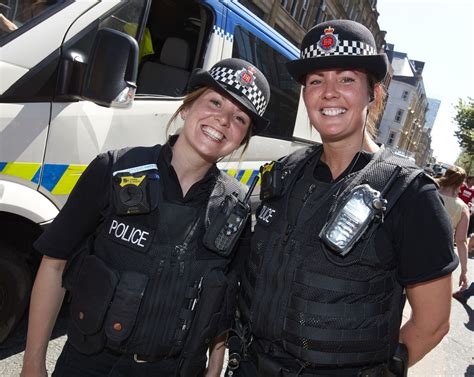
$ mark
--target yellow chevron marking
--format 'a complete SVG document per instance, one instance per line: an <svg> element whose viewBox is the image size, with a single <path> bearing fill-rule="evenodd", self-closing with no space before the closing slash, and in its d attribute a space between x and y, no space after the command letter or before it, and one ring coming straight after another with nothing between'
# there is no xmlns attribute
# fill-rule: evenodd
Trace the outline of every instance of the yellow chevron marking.
<svg viewBox="0 0 474 377"><path fill-rule="evenodd" d="M4 168L1 172L3 174L14 176L30 181L34 177L41 165L40 163L34 163L12 162L8 162Z"/></svg>
<svg viewBox="0 0 474 377"><path fill-rule="evenodd" d="M86 169L87 165L69 165L68 167L52 191L52 195L66 195L70 194L73 188L77 182L81 175Z"/></svg>

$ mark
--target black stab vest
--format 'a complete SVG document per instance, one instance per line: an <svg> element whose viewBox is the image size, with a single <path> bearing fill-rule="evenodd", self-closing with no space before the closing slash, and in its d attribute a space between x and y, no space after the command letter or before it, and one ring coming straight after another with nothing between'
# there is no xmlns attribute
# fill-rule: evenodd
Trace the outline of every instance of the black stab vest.
<svg viewBox="0 0 474 377"><path fill-rule="evenodd" d="M345 258L335 254L323 245L318 236L328 217L335 200L352 187L365 182L380 192L397 166L402 166L397 178L385 197L388 201L386 216L413 179L423 172L419 168L383 149L361 171L350 174L334 185L319 182L301 171L318 159L321 152L321 145L298 151L283 160L284 189L281 196L263 201L256 214L257 220L250 253L244 265L239 306L242 317L265 353L275 345L291 359L297 359L315 366L365 365L387 361L394 353L398 344L399 330L404 302L403 287L396 281L396 265L382 265L376 256L375 241L378 225L372 225ZM305 195L298 194L290 195L296 184L309 187ZM297 217L288 215L292 206L301 207Z"/></svg>
<svg viewBox="0 0 474 377"><path fill-rule="evenodd" d="M207 249L201 242L205 231L207 203L195 207L169 202L164 198L162 184L155 173L155 178L148 181L149 189L147 193L151 210L148 214L118 215L111 195L102 223L77 254L87 259L73 258L66 268L63 284L71 291L71 325L68 332L69 340L76 349L87 354L95 353L106 347L122 353L133 353L160 358L176 357L180 354L194 318L202 285L211 286L227 284L226 277L230 258L224 258ZM132 148L115 152L112 172L133 167L156 163L161 146ZM202 342L207 342L217 335L220 308L216 308L216 313L209 313L209 330ZM88 266L89 273L83 269L76 275L72 271L78 270L81 263ZM226 176L220 182L227 183L234 178ZM223 195L227 194L225 187L218 190ZM242 191L238 194L242 197L246 193Z"/></svg>

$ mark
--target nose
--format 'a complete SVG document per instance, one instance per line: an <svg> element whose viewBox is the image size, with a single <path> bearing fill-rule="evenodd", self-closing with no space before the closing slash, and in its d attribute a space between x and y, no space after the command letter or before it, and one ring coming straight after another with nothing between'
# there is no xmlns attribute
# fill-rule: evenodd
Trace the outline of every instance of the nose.
<svg viewBox="0 0 474 377"><path fill-rule="evenodd" d="M324 98L329 99L334 98L338 96L337 84L336 80L335 80L331 78L327 78L324 84L324 88L323 95Z"/></svg>

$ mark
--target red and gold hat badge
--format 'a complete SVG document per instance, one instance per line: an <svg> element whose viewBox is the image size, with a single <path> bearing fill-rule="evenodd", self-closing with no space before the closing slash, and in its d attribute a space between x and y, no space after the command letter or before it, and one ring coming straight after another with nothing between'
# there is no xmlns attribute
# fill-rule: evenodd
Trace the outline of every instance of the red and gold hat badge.
<svg viewBox="0 0 474 377"><path fill-rule="evenodd" d="M244 67L239 71L237 72L237 76L240 84L246 86L252 85L254 83L256 70L255 68L251 66L246 66L248 67Z"/></svg>
<svg viewBox="0 0 474 377"><path fill-rule="evenodd" d="M339 43L338 36L337 34L334 34L334 28L333 28L329 26L330 27L328 27L324 29L324 33L320 38L317 45L318 45L319 49L323 51L324 52L330 52L334 51L337 47Z"/></svg>

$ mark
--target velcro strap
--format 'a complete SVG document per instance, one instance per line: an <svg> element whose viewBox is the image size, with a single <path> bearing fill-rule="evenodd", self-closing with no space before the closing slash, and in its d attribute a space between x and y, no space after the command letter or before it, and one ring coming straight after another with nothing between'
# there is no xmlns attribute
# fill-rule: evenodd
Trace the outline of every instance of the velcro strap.
<svg viewBox="0 0 474 377"><path fill-rule="evenodd" d="M380 361L381 360L388 360L388 355L389 347L387 346L379 350L370 352L354 352L350 353L334 352L323 352L310 349L306 349L298 345L293 344L287 341L283 341L283 347L295 357L321 365L341 365L360 364L365 365Z"/></svg>
<svg viewBox="0 0 474 377"><path fill-rule="evenodd" d="M317 327L305 326L296 321L286 318L284 325L284 330L288 333L304 339L308 349L316 348L316 342L343 342L348 343L352 342L367 341L381 340L386 338L388 333L388 324L385 322L377 326L366 328L345 330L341 329L325 329ZM314 343L313 348L311 343Z"/></svg>
<svg viewBox="0 0 474 377"><path fill-rule="evenodd" d="M393 287L393 283L391 275L389 275L378 280L370 282L365 282L350 280L345 280L327 276L314 272L314 273L301 269L296 269L294 278L295 282L311 287L324 289L332 291L359 294L375 294L390 291Z"/></svg>
<svg viewBox="0 0 474 377"><path fill-rule="evenodd" d="M318 315L328 317L341 317L355 319L364 319L382 314L386 312L390 309L390 304L391 302L390 297L379 303L356 303L352 304L342 303L338 303L334 304L330 303L318 303L306 300L297 296L293 296L290 300L289 308L311 315Z"/></svg>

